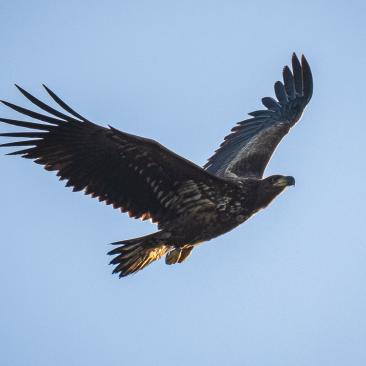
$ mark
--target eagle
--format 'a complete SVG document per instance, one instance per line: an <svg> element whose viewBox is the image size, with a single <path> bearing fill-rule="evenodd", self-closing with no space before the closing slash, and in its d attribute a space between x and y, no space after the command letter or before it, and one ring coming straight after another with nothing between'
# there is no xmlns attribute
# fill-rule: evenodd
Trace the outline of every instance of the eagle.
<svg viewBox="0 0 366 366"><path fill-rule="evenodd" d="M249 113L249 118L238 123L203 167L199 166L175 153L153 140L123 132L111 126L103 127L80 115L47 87L43 85L47 93L60 108L55 109L35 97L16 84L17 89L40 110L36 112L5 101L0 101L6 106L37 121L32 122L15 119L0 118L2 123L28 129L23 132L2 132L0 136L22 139L1 144L0 147L17 147L10 154L33 160L49 171L55 171L60 180L66 180L66 187L72 187L72 191L81 191L135 218L150 220L157 225L157 232L142 237L114 242L115 248L108 253L113 256L110 263L115 266L113 272L122 277L135 273L165 255L165 262L170 265L183 262L196 246L231 230L247 220L254 214L267 206L287 187L296 184L293 176L275 175L263 178L264 171L277 145L302 116L304 109L312 97L313 85L311 69L303 54L300 60L294 52L292 56L292 70L287 65L283 69L283 82L277 81L274 86L276 98L266 97L261 100L265 108Z"/></svg>

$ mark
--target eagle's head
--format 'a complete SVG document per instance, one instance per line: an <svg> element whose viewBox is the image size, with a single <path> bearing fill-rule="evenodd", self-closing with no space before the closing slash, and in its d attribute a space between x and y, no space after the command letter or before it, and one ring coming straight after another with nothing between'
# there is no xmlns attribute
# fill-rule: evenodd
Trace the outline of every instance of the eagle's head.
<svg viewBox="0 0 366 366"><path fill-rule="evenodd" d="M286 187L295 185L295 180L293 176L272 175L260 181L258 189L257 204L258 208L263 208L267 206L273 199L283 191Z"/></svg>
<svg viewBox="0 0 366 366"><path fill-rule="evenodd" d="M268 191L276 191L280 190L281 191L288 186L292 186L295 185L295 181L294 177L291 176L273 175L263 179L261 184L262 188Z"/></svg>

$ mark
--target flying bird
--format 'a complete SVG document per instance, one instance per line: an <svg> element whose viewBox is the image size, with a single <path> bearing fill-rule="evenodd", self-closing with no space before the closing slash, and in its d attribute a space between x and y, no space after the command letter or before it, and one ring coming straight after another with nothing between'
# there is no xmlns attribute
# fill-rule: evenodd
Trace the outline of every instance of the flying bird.
<svg viewBox="0 0 366 366"><path fill-rule="evenodd" d="M155 141L119 131L111 126L103 127L85 118L75 111L46 86L44 88L61 109L57 110L46 104L16 85L20 92L41 111L37 112L3 101L6 106L39 122L34 122L12 119L0 118L3 123L28 129L24 132L0 133L2 137L23 138L19 141L4 143L0 147L16 147L21 149L6 155L16 155L33 160L49 171L56 171L59 178L66 181L66 186L96 198L134 218L148 219L157 224L158 231L142 237L114 242L116 248L107 253L114 256L110 263L116 266L113 271L121 277L137 272L164 255L168 265L183 262L197 245L227 232L244 222L255 213L264 208L287 187L296 184L292 176L274 175L263 178L264 170L278 144L300 118L312 95L313 85L311 70L305 57L301 56L301 63L294 53L292 59L292 70L286 65L283 70L283 82L277 81L274 85L276 99L268 97L261 99L265 109L249 113L250 118L238 123L211 157L203 168L176 154Z"/></svg>

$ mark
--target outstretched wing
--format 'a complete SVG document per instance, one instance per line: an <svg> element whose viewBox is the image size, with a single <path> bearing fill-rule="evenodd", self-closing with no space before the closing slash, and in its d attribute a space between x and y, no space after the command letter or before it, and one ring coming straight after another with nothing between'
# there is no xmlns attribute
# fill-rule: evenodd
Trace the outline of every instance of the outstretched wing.
<svg viewBox="0 0 366 366"><path fill-rule="evenodd" d="M10 119L0 118L0 122L33 130L31 132L19 132L1 133L0 136L9 137L25 138L24 140L2 144L1 147L23 147L18 151L12 152L7 155L20 155L25 158L34 159L36 163L44 165L46 170L56 171L61 180L67 180L66 186L72 186L74 191L85 190L86 193L118 208L123 212L128 212L131 217L146 219L150 218L155 222L161 223L175 215L174 208L166 203L167 198L171 197L177 186L184 181L191 180L211 185L221 179L207 172L198 166L181 157L154 141L122 132L112 127L105 128L91 122L77 113L45 86L48 93L69 115L56 110L31 95L22 88L18 87L21 93L35 105L53 116L38 113L4 101L5 105L20 113L46 123L36 123Z"/></svg>
<svg viewBox="0 0 366 366"><path fill-rule="evenodd" d="M253 117L238 123L232 130L232 133L225 137L224 141L214 155L210 157L204 168L211 173L221 176L262 177L266 166L275 149L281 140L295 123L299 120L312 95L313 87L312 74L306 58L302 56L300 64L295 52L292 57L292 73L288 65L283 68L283 82L277 81L274 85L275 94L278 100L268 97L262 98L262 103L267 109L248 113Z"/></svg>

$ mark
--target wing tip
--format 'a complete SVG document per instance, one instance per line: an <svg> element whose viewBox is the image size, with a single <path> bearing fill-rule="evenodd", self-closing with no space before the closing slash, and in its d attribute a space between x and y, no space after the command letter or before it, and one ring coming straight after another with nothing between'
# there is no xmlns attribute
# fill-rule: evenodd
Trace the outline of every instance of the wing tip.
<svg viewBox="0 0 366 366"><path fill-rule="evenodd" d="M20 93L26 97L27 98L31 97L30 96L30 93L29 93L24 89L20 86L18 84L14 83L14 85Z"/></svg>
<svg viewBox="0 0 366 366"><path fill-rule="evenodd" d="M49 94L54 93L43 83L41 84L44 89L49 93Z"/></svg>
<svg viewBox="0 0 366 366"><path fill-rule="evenodd" d="M14 85L20 93L24 95L25 96L29 95L29 94L26 90L16 83L14 83Z"/></svg>
<svg viewBox="0 0 366 366"><path fill-rule="evenodd" d="M293 51L292 56L291 58L292 62L299 62L298 56L297 56L296 52L294 52Z"/></svg>
<svg viewBox="0 0 366 366"><path fill-rule="evenodd" d="M313 79L311 69L309 64L304 54L302 54L301 59L302 71L303 83L304 97L306 98L307 102L309 102L312 96L313 92Z"/></svg>
<svg viewBox="0 0 366 366"><path fill-rule="evenodd" d="M284 74L289 72L292 73L288 65L285 65L283 68L282 73Z"/></svg>

